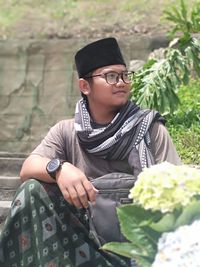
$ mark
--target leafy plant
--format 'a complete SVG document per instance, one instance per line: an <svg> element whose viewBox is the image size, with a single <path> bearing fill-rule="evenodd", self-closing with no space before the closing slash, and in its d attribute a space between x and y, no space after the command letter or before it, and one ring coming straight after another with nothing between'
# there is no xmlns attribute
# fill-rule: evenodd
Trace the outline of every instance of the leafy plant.
<svg viewBox="0 0 200 267"><path fill-rule="evenodd" d="M182 37L175 39L165 51L163 59L159 61L156 59L150 59L134 76L132 81L131 100L133 100L141 106L157 109L163 114L172 113L176 110L180 102L179 98L177 94L179 89L182 84L187 84L191 76L195 73L200 77L200 43L198 39L191 37L191 33L194 31L200 31L200 13L197 12L200 10L200 3L191 11L191 23L187 18L187 11L183 0L181 0L181 9L180 13L176 8L172 9L174 13L167 11L168 16L167 18L175 23L175 28L172 30L174 35L178 30L182 31Z"/></svg>
<svg viewBox="0 0 200 267"><path fill-rule="evenodd" d="M200 3L198 2L195 3L192 10L190 11L189 7L186 5L184 0L180 0L180 8L175 7L175 6L168 10L164 10L164 15L166 19L174 24L174 26L170 32L170 36L173 37L177 33L182 33L183 35L182 39L186 41L190 39L191 35L191 33L195 33L200 32Z"/></svg>

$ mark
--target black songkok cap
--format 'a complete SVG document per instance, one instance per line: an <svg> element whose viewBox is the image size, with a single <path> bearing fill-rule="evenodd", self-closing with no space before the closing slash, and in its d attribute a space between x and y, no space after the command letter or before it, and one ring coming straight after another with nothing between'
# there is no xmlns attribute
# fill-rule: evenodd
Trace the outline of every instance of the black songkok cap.
<svg viewBox="0 0 200 267"><path fill-rule="evenodd" d="M79 78L82 78L88 74L88 73L104 66L119 64L126 65L124 60L117 42L115 38L105 38L91 43L87 45L81 49L76 53L75 58L76 67L78 72Z"/></svg>

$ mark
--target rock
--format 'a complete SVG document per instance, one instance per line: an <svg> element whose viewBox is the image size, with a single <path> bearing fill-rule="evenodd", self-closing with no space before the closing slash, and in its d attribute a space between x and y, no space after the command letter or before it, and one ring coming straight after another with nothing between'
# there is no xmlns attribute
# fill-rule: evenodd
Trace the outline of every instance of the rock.
<svg viewBox="0 0 200 267"><path fill-rule="evenodd" d="M141 60L131 60L129 65L129 69L130 71L134 71L134 72L138 70L140 68L145 64L145 61Z"/></svg>

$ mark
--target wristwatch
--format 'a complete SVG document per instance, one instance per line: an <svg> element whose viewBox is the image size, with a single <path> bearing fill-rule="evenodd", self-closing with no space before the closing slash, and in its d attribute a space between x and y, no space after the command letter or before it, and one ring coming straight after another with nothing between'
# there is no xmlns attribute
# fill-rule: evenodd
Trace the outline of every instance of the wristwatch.
<svg viewBox="0 0 200 267"><path fill-rule="evenodd" d="M46 169L47 173L55 180L56 180L56 174L60 169L64 162L57 158L50 160L47 164Z"/></svg>

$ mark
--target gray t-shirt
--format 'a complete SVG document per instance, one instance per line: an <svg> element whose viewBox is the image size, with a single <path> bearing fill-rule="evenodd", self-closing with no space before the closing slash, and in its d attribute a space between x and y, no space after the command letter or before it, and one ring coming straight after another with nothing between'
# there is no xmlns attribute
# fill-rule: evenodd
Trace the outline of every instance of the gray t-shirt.
<svg viewBox="0 0 200 267"><path fill-rule="evenodd" d="M74 127L74 119L70 119L68 120L63 120L59 122L54 126L50 130L42 141L34 150L31 154L35 154L52 159L53 158L59 158L69 162L83 171L88 178L95 178L113 172L121 172L125 173L134 174L128 163L128 159L122 160L106 160L93 155L88 153L80 146ZM155 163L166 161L177 165L181 163L180 159L178 155L170 137L165 127L161 123L155 122L150 130L150 135L152 146L152 153L154 157ZM136 152L135 159L136 165L139 160L139 156Z"/></svg>

